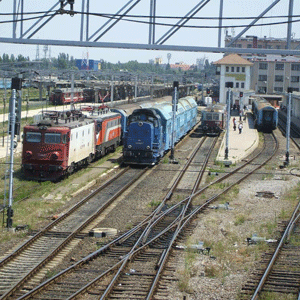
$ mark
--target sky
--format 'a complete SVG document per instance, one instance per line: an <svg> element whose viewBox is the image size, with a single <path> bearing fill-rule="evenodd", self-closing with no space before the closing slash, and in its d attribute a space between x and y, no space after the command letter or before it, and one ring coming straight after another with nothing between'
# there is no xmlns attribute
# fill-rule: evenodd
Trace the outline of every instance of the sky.
<svg viewBox="0 0 300 300"><path fill-rule="evenodd" d="M161 57L163 63L168 63L167 54L171 54L170 63L183 62L189 64L195 63L198 58L206 58L210 61L218 60L223 56L221 53L185 52L149 50L133 50L119 49L54 46L49 45L52 57L57 57L59 53L64 52L75 58L86 58L88 53L89 59L102 60L114 63L119 62L126 62L130 60L136 60L140 62L146 62L157 57ZM223 23L230 35L237 35L244 27L234 28L232 26L248 25L253 19L243 19L247 18L256 17L276 0L224 0L223 17L240 19L223 20ZM131 18L126 19L143 21L143 23L130 22L125 20L120 22L105 34L98 42L105 42L147 44L149 36L149 25L146 23L150 18ZM56 16L32 37L38 39L80 40L80 26L81 18L79 14L72 17L64 14ZM260 26L256 26L247 31L244 35L254 35L261 37L285 38L287 34L287 24L273 25L267 23L285 22L288 18L279 18L279 16L287 16L289 7L289 0L280 0L278 4L264 16L270 17L257 21ZM163 44L168 45L218 47L218 28L182 28ZM183 17L197 5L205 0L158 0L156 11L156 17ZM192 26L218 26L218 20L213 18L218 18L220 0L211 0L194 16L202 19L195 19L185 24ZM127 3L133 4L138 0L112 0L108 1L90 0L90 13L115 14ZM18 55L29 56L31 60L36 58L37 50L37 45L9 44L0 42L0 56L4 53ZM12 19L11 15L1 15L2 13L13 13L13 0L1 0L0 4L0 37L12 37L12 23L1 23ZM37 0L24 0L24 12L35 12L47 11L59 1L55 0L41 1ZM128 13L131 15L148 16L150 9L150 0L142 0ZM179 20L172 18L157 18L157 21L164 25L157 25L155 33L158 38L168 31L170 24L175 24ZM89 32L90 36L109 19L99 16L90 16ZM293 37L300 40L300 22L295 22L292 29ZM294 0L294 10L293 15L299 15L293 19L297 21L300 17L300 7ZM82 0L75 0L74 11L81 11ZM24 33L36 20L29 20L24 22ZM43 44L39 48L40 58L44 57ZM222 31L222 47L224 46L225 28ZM37 16L37 14L25 15L25 18ZM17 37L21 29L18 24L17 31ZM20 0L16 2L19 6ZM67 4L66 8L71 7Z"/></svg>

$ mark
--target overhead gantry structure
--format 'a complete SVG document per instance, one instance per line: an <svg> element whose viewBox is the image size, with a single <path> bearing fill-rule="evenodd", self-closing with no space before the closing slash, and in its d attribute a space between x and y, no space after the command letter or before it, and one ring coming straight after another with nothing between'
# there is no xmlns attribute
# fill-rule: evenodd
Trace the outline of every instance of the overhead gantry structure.
<svg viewBox="0 0 300 300"><path fill-rule="evenodd" d="M99 11L95 11L95 1L89 0L75 0L60 0L52 5L48 4L52 1L47 1L48 9L38 9L41 5L45 6L44 2L36 1L34 8L37 11L32 11L32 0L13 0L9 9L10 15L10 19L0 23L0 27L1 33L6 32L7 36L0 36L0 42L5 43L10 43L44 45L112 48L129 49L179 51L198 52L231 53L279 54L280 55L300 55L300 46L291 50L292 27L295 17L293 16L294 4L294 0L275 0L247 25L242 26L243 29L234 37L226 47L221 47L222 33L224 28L229 27L224 25L226 18L224 15L224 0L202 0L184 14L175 18L169 18L168 21L175 19L174 24L169 24L169 29L162 33L161 15L158 15L157 0L129 0L121 7L113 13L104 13ZM285 22L287 27L286 42L286 49L245 49L233 47L234 43L253 26L257 26L257 22L261 19L281 1L286 1L287 5ZM209 47L202 45L181 45L177 39L175 44L170 44L170 38L176 35L178 31L189 26L189 22L197 20L205 19L205 17L197 17L204 8L211 8L211 11L215 11L218 6L219 15L216 19L216 24L215 28L218 32L214 47ZM148 23L148 36L144 36L137 42L129 42L130 39L128 35L128 42L119 42L111 40L107 41L103 41L103 37L109 33L115 26L122 26L122 22L131 22L136 22L134 26L140 26L141 23ZM45 39L37 38L42 31L53 22L61 22L58 18L62 15L69 15L78 18L77 27L77 37L69 39L59 39L55 38L55 34L49 35ZM134 15L130 14L134 9L142 5L151 9L141 15ZM91 22L91 18L98 16L97 23L98 25L100 17L102 22L97 29L94 29L95 22ZM182 11L188 6L188 2L181 0L182 6ZM9 30L1 30L4 25L7 26L8 21L11 26ZM193 25L201 30L205 30L205 26L201 26ZM61 24L61 31L69 26ZM75 10L75 5L82 8L79 10ZM9 5L3 1L0 6ZM240 5L238 0L236 6ZM139 42L145 39L145 42Z"/></svg>

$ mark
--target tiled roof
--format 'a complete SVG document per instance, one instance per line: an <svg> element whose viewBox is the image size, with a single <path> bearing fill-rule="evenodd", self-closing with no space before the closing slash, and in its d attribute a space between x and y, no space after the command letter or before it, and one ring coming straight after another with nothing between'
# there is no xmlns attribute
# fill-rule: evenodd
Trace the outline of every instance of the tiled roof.
<svg viewBox="0 0 300 300"><path fill-rule="evenodd" d="M254 64L241 57L240 55L236 54L230 54L223 57L223 58L213 63L215 65L238 65L251 66Z"/></svg>

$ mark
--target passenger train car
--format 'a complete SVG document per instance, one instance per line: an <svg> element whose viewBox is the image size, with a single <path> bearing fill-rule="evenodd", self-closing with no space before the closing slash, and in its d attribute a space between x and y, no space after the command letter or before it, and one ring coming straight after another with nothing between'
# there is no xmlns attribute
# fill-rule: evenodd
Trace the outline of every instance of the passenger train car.
<svg viewBox="0 0 300 300"><path fill-rule="evenodd" d="M120 114L113 112L106 112L94 114L87 116L78 111L57 112L57 111L50 112L48 111L40 115L39 121L32 125L28 125L24 127L22 159L22 169L27 179L42 180L49 180L54 181L72 172L81 166L89 164L95 158L100 157L110 151L114 150L121 143L121 118Z"/></svg>
<svg viewBox="0 0 300 300"><path fill-rule="evenodd" d="M61 88L59 89L55 89L52 91L50 96L49 99L51 103L51 104L56 105L70 104L72 101L72 95L71 88ZM74 88L73 93L73 103L82 102L84 101L84 96L83 89L81 88Z"/></svg>
<svg viewBox="0 0 300 300"><path fill-rule="evenodd" d="M226 122L226 105L224 104L214 104L216 105L209 106L203 110L201 111L202 115L201 120L201 125L200 127L205 134L210 135L218 135L224 130Z"/></svg>
<svg viewBox="0 0 300 300"><path fill-rule="evenodd" d="M172 145L172 102L163 102L161 103L155 103L147 107L135 110L128 118L123 144L123 156L125 165L126 164L153 165L158 162L161 157L163 157L164 153L170 149ZM187 132L191 130L196 123L197 111L197 105L195 101L192 97L187 97L179 99L175 125L174 142L178 142Z"/></svg>
<svg viewBox="0 0 300 300"><path fill-rule="evenodd" d="M278 127L278 110L269 103L268 101L261 97L257 97L252 99L252 109L255 125L259 131L268 132L270 132Z"/></svg>

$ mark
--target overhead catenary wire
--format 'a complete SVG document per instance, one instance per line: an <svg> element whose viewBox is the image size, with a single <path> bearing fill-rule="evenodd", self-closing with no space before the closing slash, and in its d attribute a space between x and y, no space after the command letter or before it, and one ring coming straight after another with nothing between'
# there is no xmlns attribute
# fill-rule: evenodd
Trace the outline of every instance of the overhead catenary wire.
<svg viewBox="0 0 300 300"><path fill-rule="evenodd" d="M38 16L29 18L25 18L13 20L0 21L0 24L29 21L35 19L52 17L56 15L60 15L65 13L68 14L72 13L73 15L83 14L91 16L95 16L112 19L118 19L121 15L114 14L114 15L109 14L97 13L88 13L76 11L60 10L56 10L47 14L43 16ZM218 25L176 25L176 24L157 22L156 20L155 24L156 26L175 27L185 28L204 29L212 29L229 28L227 27L236 28L242 28L248 26L248 24L243 24L235 25L229 24L220 26ZM270 26L281 25L291 23L296 23L300 22L300 16L300 15L293 15L292 18L299 18L295 20L289 21L281 21L264 23L254 24L253 23L252 27L257 27ZM126 17L123 16L122 21L150 25L148 24L153 24L152 22L133 19L129 18L150 18L146 15L126 15ZM220 17L194 17L189 17L189 20L220 20ZM244 20L253 19L256 17L222 17L221 20ZM184 19L188 17L162 16L156 16L156 19ZM264 17L259 18L261 19L273 18L287 18L288 16L269 16ZM32 11L30 14L34 14ZM24 16L27 13L23 13ZM9 15L8 13L3 15Z"/></svg>

